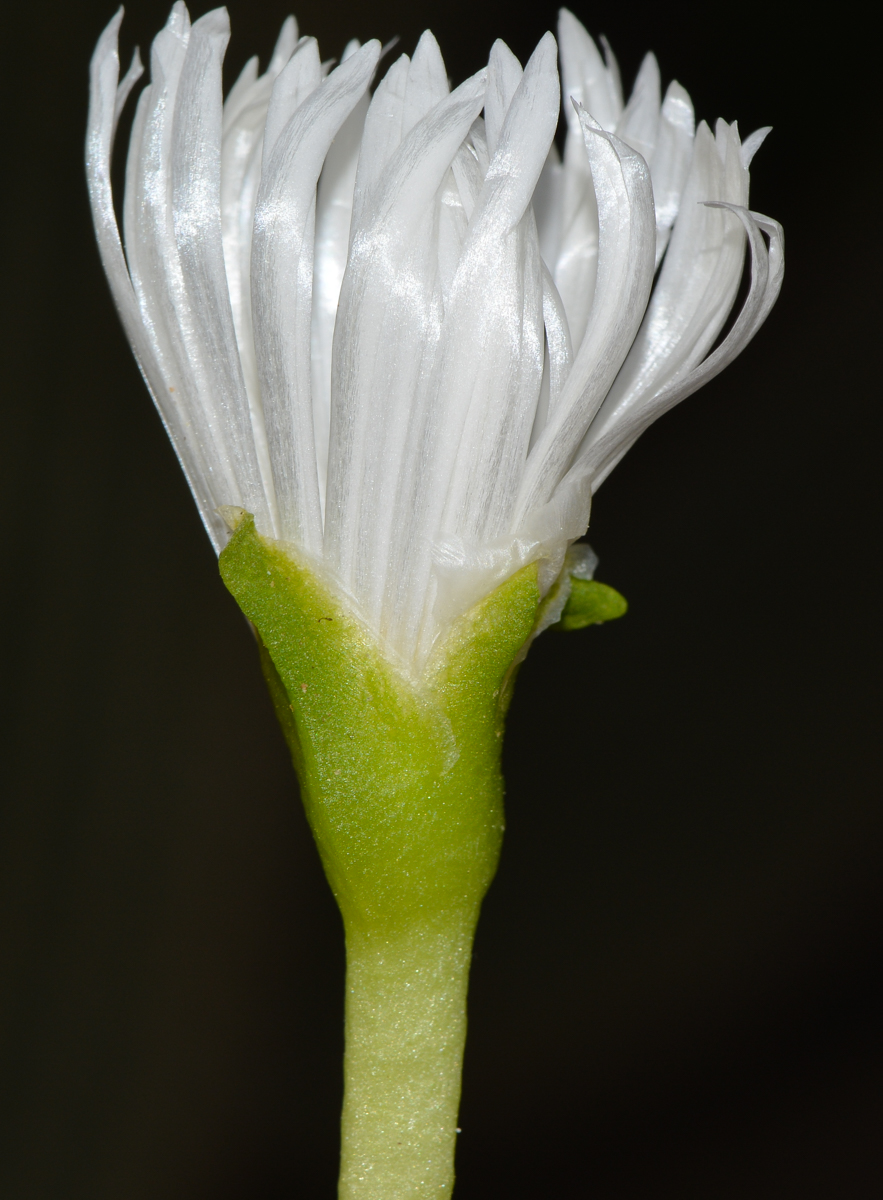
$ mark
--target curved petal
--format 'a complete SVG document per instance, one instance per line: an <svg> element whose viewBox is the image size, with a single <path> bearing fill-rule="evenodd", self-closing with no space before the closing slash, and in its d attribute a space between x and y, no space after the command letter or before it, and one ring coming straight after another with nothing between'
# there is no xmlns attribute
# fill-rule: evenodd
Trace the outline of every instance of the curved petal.
<svg viewBox="0 0 883 1200"><path fill-rule="evenodd" d="M627 417L590 446L575 469L575 474L589 473L595 491L641 434L661 415L706 384L730 364L748 345L768 316L780 292L784 273L784 239L781 226L769 218L738 205L717 203L714 207L730 211L738 217L747 233L751 256L751 282L747 298L732 329L718 348L693 369L685 372L629 413ZM770 238L769 250L765 247L762 232Z"/></svg>
<svg viewBox="0 0 883 1200"><path fill-rule="evenodd" d="M616 124L615 131L616 135L642 156L652 170L659 132L661 88L659 66L653 53L647 53L642 62L628 104Z"/></svg>
<svg viewBox="0 0 883 1200"><path fill-rule="evenodd" d="M519 529L530 511L546 503L569 466L592 419L601 404L632 343L649 295L654 268L655 224L649 170L640 155L593 123L584 110L580 110L599 206L601 238L598 283L588 333L577 353L562 396L531 452L513 519L512 530Z"/></svg>
<svg viewBox="0 0 883 1200"><path fill-rule="evenodd" d="M374 40L346 60L298 104L312 77L302 83L297 67L298 53L278 78L268 117L265 137L267 158L257 202L252 257L252 299L259 373L278 506L281 537L296 542L307 554L319 555L323 543L313 423L310 369L313 240L317 181L331 142L369 85L380 54L380 44Z"/></svg>
<svg viewBox="0 0 883 1200"><path fill-rule="evenodd" d="M680 208L681 198L689 172L695 133L695 122L693 108L689 95L677 82L672 82L668 87L661 111L657 143L651 167L656 215L656 267L658 268L667 246L671 231Z"/></svg>
<svg viewBox="0 0 883 1200"><path fill-rule="evenodd" d="M622 102L617 69L604 61L593 40L581 22L566 7L559 11L558 36L561 58L564 109L569 131L579 146L583 140L579 124L572 115L571 99L587 109L604 129L610 132L614 131L622 113Z"/></svg>
<svg viewBox="0 0 883 1200"><path fill-rule="evenodd" d="M648 309L629 355L589 430L588 442L601 437L635 405L702 360L715 341L735 300L742 272L745 238L742 228L719 211L704 204L708 199L743 204L747 199L748 176L741 164L738 136L727 127L725 131L726 161L722 161L715 140L704 122L697 131L694 155L679 215Z"/></svg>
<svg viewBox="0 0 883 1200"><path fill-rule="evenodd" d="M114 128L121 108L121 91L118 87L119 65L117 45L118 33L123 14L120 8L102 33L95 48L90 67L90 98L86 145L86 168L88 191L99 251L117 309L137 362L168 433L192 490L205 526L216 549L220 549L225 541L223 523L214 512L218 500L212 495L209 475L198 449L187 435L187 428L169 390L169 377L149 326L145 326L123 252L113 204L110 170ZM139 109L146 111L143 101Z"/></svg>
<svg viewBox="0 0 883 1200"><path fill-rule="evenodd" d="M502 130L508 111L523 74L521 64L505 43L498 39L492 46L488 67L488 77L487 92L485 99L485 126L488 152L490 159L495 155Z"/></svg>
<svg viewBox="0 0 883 1200"><path fill-rule="evenodd" d="M221 69L230 30L226 10L218 9L205 15L192 25L177 92L171 141L170 191L174 236L181 290L175 310L180 332L217 457L232 488L230 502L243 504L262 528L273 529L271 511L260 474L234 328L223 255L220 200L222 100Z"/></svg>
<svg viewBox="0 0 883 1200"><path fill-rule="evenodd" d="M323 517L327 484L331 410L331 387L333 339L341 287L348 257L355 182L361 139L370 98L366 92L360 99L334 139L324 163L318 186L314 259L311 354L313 415L320 499Z"/></svg>
<svg viewBox="0 0 883 1200"><path fill-rule="evenodd" d="M439 188L484 102L485 75L482 71L437 104L406 136L370 187L363 173L364 145L357 178L364 186L361 208L354 209L349 259L340 295L333 350L331 440L325 524L325 556L343 586L360 599L372 620L379 623L390 560L390 543L397 520L404 520L395 498L410 486L425 412L427 380L442 317L436 274L436 211ZM376 92L366 119L366 136L377 98ZM386 75L402 72L396 63Z"/></svg>

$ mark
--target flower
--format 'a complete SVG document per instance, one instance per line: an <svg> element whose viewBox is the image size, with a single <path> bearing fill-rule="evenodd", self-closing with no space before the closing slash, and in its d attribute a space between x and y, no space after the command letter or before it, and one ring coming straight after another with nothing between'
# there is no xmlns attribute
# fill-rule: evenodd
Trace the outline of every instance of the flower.
<svg viewBox="0 0 883 1200"><path fill-rule="evenodd" d="M252 58L223 102L220 71L230 29L224 8L193 22L179 1L151 48L151 81L139 97L129 145L121 243L111 195L110 162L116 122L141 69L138 53L121 83L117 47L121 10L104 30L93 57L87 155L89 189L101 256L123 324L217 551L229 536L221 510L234 505L253 514L260 533L287 544L347 600L390 657L416 672L451 621L527 562L538 561L543 592L560 576L567 547L587 529L592 493L650 423L723 369L750 341L775 302L782 280L782 234L777 223L748 210L749 162L768 130L741 141L735 124L695 125L689 95L673 82L661 100L659 67L649 54L624 105L615 60L606 45L603 59L584 27L564 9L559 25L566 131L563 160L553 144L561 106L556 41L546 33L524 69L502 41L495 42L487 67L451 91L439 49L430 32L391 65L370 95L382 53L379 43L350 43L334 69L289 17L264 75ZM721 341L740 286L747 244L752 270L747 298Z"/></svg>

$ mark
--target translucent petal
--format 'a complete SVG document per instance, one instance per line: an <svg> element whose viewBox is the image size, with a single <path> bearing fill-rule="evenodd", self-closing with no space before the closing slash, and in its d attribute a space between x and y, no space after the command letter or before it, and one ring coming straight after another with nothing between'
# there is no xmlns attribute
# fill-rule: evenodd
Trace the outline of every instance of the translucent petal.
<svg viewBox="0 0 883 1200"><path fill-rule="evenodd" d="M672 82L668 87L661 111L657 144L651 167L656 213L657 240L656 245L656 266L658 267L667 246L671 230L680 208L681 197L688 175L692 156L695 125L693 108L688 94L678 83Z"/></svg>
<svg viewBox="0 0 883 1200"><path fill-rule="evenodd" d="M391 567L390 544L395 524L404 520L402 490L414 490L413 472L419 467L421 431L425 419L426 387L442 315L435 260L438 192L452 161L484 102L485 74L481 72L437 104L408 134L381 174L360 212L354 210L350 256L340 298L333 352L331 444L325 527L325 555L344 587L360 599L376 628L380 624L384 595Z"/></svg>
<svg viewBox="0 0 883 1200"><path fill-rule="evenodd" d="M353 211L355 224L359 225L361 209L368 201L386 166L402 141L402 124L410 61L408 55L402 55L391 66L376 88L366 115L355 185Z"/></svg>
<svg viewBox="0 0 883 1200"><path fill-rule="evenodd" d="M195 343L198 324L178 250L173 203L176 142L175 134L176 112L191 35L189 16L183 4L175 4L165 27L155 38L151 52L151 83L140 99L129 150L124 216L127 259L144 326L153 345L164 379L162 409L176 429L180 444L185 445L201 512L214 529L216 544L223 544L226 535L214 510L223 503L244 503L222 420L212 392L213 371ZM199 100L190 85L204 78L206 40L202 36L187 92L187 120L193 121L192 107ZM180 175L191 167L181 164ZM206 114L210 126L214 115Z"/></svg>
<svg viewBox="0 0 883 1200"><path fill-rule="evenodd" d="M280 536L298 544L307 555L319 555L323 543L312 410L310 355L316 186L325 157L333 139L369 85L380 54L380 44L374 40L340 65L319 87L310 87L316 71L297 68L304 51L300 48L276 82L267 121L266 158L257 202L252 257L252 298L259 374L279 513ZM271 123L279 132L271 140Z"/></svg>
<svg viewBox="0 0 883 1200"><path fill-rule="evenodd" d="M110 180L110 166L119 72L117 40L123 13L119 9L99 38L91 63L90 74L90 98L86 148L87 183L99 250L117 310L139 366L169 435L194 496L203 521L215 548L220 550L226 539L223 523L214 510L217 502L212 494L210 479L198 447L187 437L187 426L169 388L170 382L155 339L145 326L124 257L115 215ZM139 109L147 111L143 98Z"/></svg>
<svg viewBox="0 0 883 1200"><path fill-rule="evenodd" d="M588 447L576 470L590 475L595 491L644 430L660 416L711 380L735 359L750 342L768 316L779 294L784 272L784 241L781 226L768 218L734 204L721 204L714 207L728 209L738 217L747 232L751 256L752 277L748 296L732 329L718 348L693 369L674 380L628 414L625 419ZM761 231L770 238L769 251L765 246Z"/></svg>
<svg viewBox="0 0 883 1200"><path fill-rule="evenodd" d="M727 160L722 162L715 140L703 122L697 131L694 155L678 218L642 325L625 363L589 431L589 442L597 439L620 420L635 404L668 384L679 372L690 370L708 353L734 303L741 275L745 240L743 227L702 202L715 199L742 205L747 199L747 173L742 169L737 136L727 128L722 138Z"/></svg>
<svg viewBox="0 0 883 1200"><path fill-rule="evenodd" d="M550 271L554 270L560 252L562 233L564 170L557 149L553 143L534 193L533 204L537 224L542 256Z"/></svg>
<svg viewBox="0 0 883 1200"><path fill-rule="evenodd" d="M522 68L517 58L499 38L492 46L488 69L488 87L485 102L485 127L488 151L490 158L495 154L504 122L514 95L522 78Z"/></svg>
<svg viewBox="0 0 883 1200"><path fill-rule="evenodd" d="M594 42L583 25L569 10L562 8L559 13L558 32L562 69L562 88L565 114L569 129L580 142L581 136L578 121L571 115L572 109L568 102L571 98L586 108L604 129L613 132L622 113L622 101L617 69L611 71L602 58Z"/></svg>
<svg viewBox="0 0 883 1200"><path fill-rule="evenodd" d="M772 129L771 126L762 127L755 131L742 142L741 151L742 164L747 171L754 156L761 146Z"/></svg>
<svg viewBox="0 0 883 1200"><path fill-rule="evenodd" d="M273 528L271 513L258 465L248 403L241 371L224 266L220 208L220 164L222 111L221 68L230 30L226 10L217 9L193 23L176 98L171 145L170 197L181 290L176 303L176 315L204 418L211 432L214 461L222 468L231 491L228 503L243 504L262 528Z"/></svg>
<svg viewBox="0 0 883 1200"><path fill-rule="evenodd" d="M628 105L617 122L615 129L616 135L640 154L652 169L659 129L661 87L658 63L654 55L649 52L642 61Z"/></svg>
<svg viewBox="0 0 883 1200"><path fill-rule="evenodd" d="M421 118L450 93L445 66L437 41L428 29L421 35L409 66L402 116L402 136L408 133Z"/></svg>
<svg viewBox="0 0 883 1200"><path fill-rule="evenodd" d="M518 530L531 511L547 503L569 466L628 351L641 320L651 288L655 258L655 220L649 171L642 157L624 143L603 131L581 108L580 113L599 206L601 237L597 288L588 332L577 352L560 400L552 410L546 427L533 447L514 516L513 531Z"/></svg>
<svg viewBox="0 0 883 1200"><path fill-rule="evenodd" d="M313 284L311 356L313 413L320 500L324 519L325 496L327 484L331 405L332 348L340 291L348 256L355 181L360 145L369 99L367 93L362 96L336 136L326 157L318 187ZM344 53L343 62L351 56Z"/></svg>
<svg viewBox="0 0 883 1200"><path fill-rule="evenodd" d="M265 74L257 77L257 58L250 59L224 103L221 163L221 203L224 255L234 323L262 473L265 482L271 479L268 450L263 425L251 313L250 276L251 245L256 201L261 169L264 130L270 98L275 80L289 61L297 45L297 26L292 17L283 23L272 58Z"/></svg>

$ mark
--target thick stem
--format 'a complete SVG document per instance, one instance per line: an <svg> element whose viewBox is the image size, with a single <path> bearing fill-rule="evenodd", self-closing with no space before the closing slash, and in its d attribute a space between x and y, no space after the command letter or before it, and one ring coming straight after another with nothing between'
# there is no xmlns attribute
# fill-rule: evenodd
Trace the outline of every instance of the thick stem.
<svg viewBox="0 0 883 1200"><path fill-rule="evenodd" d="M352 929L347 932L345 1091L342 1121L342 1150L339 1200L424 1200L431 1197L450 1197L453 1188L455 1143L463 1053L466 1034L466 995L475 919L458 913L449 921L412 925L404 932L374 934Z"/></svg>
<svg viewBox="0 0 883 1200"><path fill-rule="evenodd" d="M346 1079L340 1200L424 1200L451 1195L461 1067L466 1028L465 1003L470 952L479 906L496 869L503 830L503 793L500 761L503 721L517 661L535 625L539 599L536 565L526 566L453 623L417 679L403 673L339 596L284 546L262 539L244 513L219 561L225 581L258 632L265 676L299 776L306 813L347 930Z"/></svg>

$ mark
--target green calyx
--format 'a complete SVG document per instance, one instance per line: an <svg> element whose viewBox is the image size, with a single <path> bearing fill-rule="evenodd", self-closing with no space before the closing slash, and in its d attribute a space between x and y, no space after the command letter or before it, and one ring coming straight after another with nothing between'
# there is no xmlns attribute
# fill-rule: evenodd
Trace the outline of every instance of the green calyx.
<svg viewBox="0 0 883 1200"><path fill-rule="evenodd" d="M223 580L258 633L264 673L301 782L304 803L326 872L349 931L384 929L391 934L444 913L474 916L496 869L503 827L501 752L503 721L511 689L511 665L533 630L539 599L535 565L523 568L457 622L416 682L385 657L369 632L317 575L282 546L257 534L251 515L235 509L230 515L238 524L219 561Z"/></svg>
<svg viewBox="0 0 883 1200"><path fill-rule="evenodd" d="M616 619L624 615L628 608L627 600L612 587L594 580L587 580L571 577L571 590L560 619L549 628L564 632L575 630Z"/></svg>

